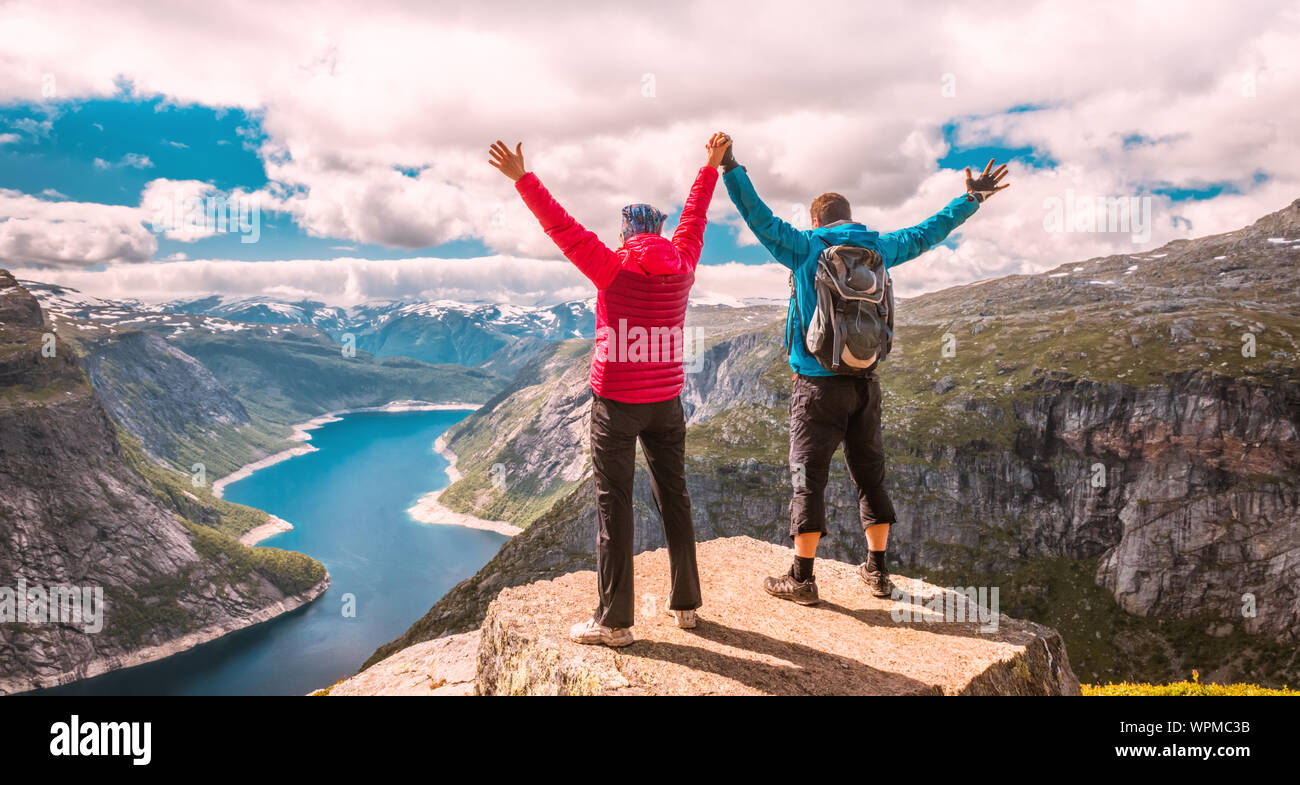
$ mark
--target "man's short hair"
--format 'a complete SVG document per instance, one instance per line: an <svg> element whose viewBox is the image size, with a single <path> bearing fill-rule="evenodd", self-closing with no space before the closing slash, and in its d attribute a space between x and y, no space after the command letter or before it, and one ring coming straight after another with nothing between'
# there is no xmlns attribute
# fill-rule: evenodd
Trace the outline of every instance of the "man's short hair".
<svg viewBox="0 0 1300 785"><path fill-rule="evenodd" d="M810 216L814 224L818 226L824 226L837 221L851 219L850 205L847 199L838 193L830 192L821 195L814 200L810 208Z"/></svg>

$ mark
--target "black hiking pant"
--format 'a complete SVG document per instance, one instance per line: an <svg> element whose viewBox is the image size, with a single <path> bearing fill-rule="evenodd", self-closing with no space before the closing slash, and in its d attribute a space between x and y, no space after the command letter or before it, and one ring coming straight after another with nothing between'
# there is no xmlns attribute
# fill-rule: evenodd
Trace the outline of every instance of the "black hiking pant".
<svg viewBox="0 0 1300 785"><path fill-rule="evenodd" d="M680 398L645 404L624 403L593 395L590 423L590 437L599 524L597 540L597 562L599 605L593 618L608 627L631 627L634 620L633 553L634 540L633 497L636 441L640 440L649 469L651 490L662 519L670 557L671 593L668 606L675 610L696 610L701 602L690 500L685 481L685 423Z"/></svg>
<svg viewBox="0 0 1300 785"><path fill-rule="evenodd" d="M825 493L832 456L842 441L849 473L858 489L860 519L863 527L884 523L895 523L896 517L892 503L884 487L884 457L881 427L881 390L877 376L862 378L840 376L815 377L798 374L794 379L791 400L789 457L794 489L790 509L790 536L814 532L826 535Z"/></svg>

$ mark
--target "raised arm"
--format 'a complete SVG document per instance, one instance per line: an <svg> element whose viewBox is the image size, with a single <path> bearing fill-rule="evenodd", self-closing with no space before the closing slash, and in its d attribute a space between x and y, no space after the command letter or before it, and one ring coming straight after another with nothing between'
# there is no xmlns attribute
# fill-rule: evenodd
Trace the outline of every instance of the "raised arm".
<svg viewBox="0 0 1300 785"><path fill-rule="evenodd" d="M609 285L619 271L620 263L614 251L610 249L593 233L580 224L557 202L535 174L527 171L523 164L522 145L518 144L515 153L511 151L499 140L491 148L492 164L515 182L516 189L527 206L537 219L546 233L569 260L601 290Z"/></svg>
<svg viewBox="0 0 1300 785"><path fill-rule="evenodd" d="M954 199L939 212L917 225L880 235L880 247L888 268L913 259L942 242L971 215L980 207L976 200L961 196Z"/></svg>
<svg viewBox="0 0 1300 785"><path fill-rule="evenodd" d="M913 259L942 242L968 218L976 212L981 203L996 193L1008 187L1009 183L998 185L1007 173L1007 165L1003 165L995 171L991 170L995 161L991 158L979 178L972 177L970 168L966 169L967 194L954 199L940 211L918 225L881 235L880 241L887 267L891 267Z"/></svg>
<svg viewBox="0 0 1300 785"><path fill-rule="evenodd" d="M673 235L672 242L681 258L693 269L698 262L703 247L703 236L707 221L707 213L718 177L717 168L731 143L729 137L721 133L715 133L706 145L708 156L706 163L699 171L686 200L678 226Z"/></svg>
<svg viewBox="0 0 1300 785"><path fill-rule="evenodd" d="M731 199L745 222L760 242L779 263L793 269L794 265L809 256L812 242L811 232L801 231L774 215L758 196L744 168L735 163L734 156L729 155L722 161L725 172L723 179Z"/></svg>
<svg viewBox="0 0 1300 785"><path fill-rule="evenodd" d="M707 222L707 213L718 178L717 169L709 167L701 167L685 203L679 223L672 237L672 242L681 257L692 269L697 264L703 247L703 235Z"/></svg>

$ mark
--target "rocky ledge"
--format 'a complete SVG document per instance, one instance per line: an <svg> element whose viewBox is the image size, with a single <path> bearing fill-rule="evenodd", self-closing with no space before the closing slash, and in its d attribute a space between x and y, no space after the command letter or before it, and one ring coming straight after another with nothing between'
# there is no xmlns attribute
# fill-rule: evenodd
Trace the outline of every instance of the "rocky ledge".
<svg viewBox="0 0 1300 785"><path fill-rule="evenodd" d="M934 599L956 597L955 592L897 575L896 585L923 605L870 597L850 564L820 559L816 568L822 603L806 608L765 596L758 585L761 577L787 568L790 550L743 536L700 543L698 555L705 602L696 630L680 630L662 610L669 578L666 550L641 553L635 560L638 600L635 644L618 650L568 642L567 627L591 613L597 577L591 570L503 590L490 607L481 631L437 639L401 651L331 689L329 694L436 694L455 681L461 694L468 692L469 651L476 643L473 683L474 694L705 695L896 695L1078 695L1080 689L1059 634L1050 628L1000 615L973 621L946 621ZM916 609L912 619L902 618L899 608Z"/></svg>
<svg viewBox="0 0 1300 785"><path fill-rule="evenodd" d="M476 661L482 633L475 631L447 636L416 644L400 651L355 676L312 694L318 696L467 696L473 694Z"/></svg>

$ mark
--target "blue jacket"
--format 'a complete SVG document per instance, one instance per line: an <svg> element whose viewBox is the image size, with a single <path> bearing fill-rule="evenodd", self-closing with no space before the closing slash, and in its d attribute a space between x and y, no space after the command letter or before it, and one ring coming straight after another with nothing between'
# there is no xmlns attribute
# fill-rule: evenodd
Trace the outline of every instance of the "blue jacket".
<svg viewBox="0 0 1300 785"><path fill-rule="evenodd" d="M722 176L728 193L743 219L761 243L781 265L791 269L795 288L787 317L787 342L791 349L789 363L794 372L808 376L834 376L806 350L803 337L815 313L816 295L814 284L817 259L825 245L822 239L834 244L846 244L875 249L881 254L887 269L911 260L940 243L978 209L979 203L962 195L954 199L938 213L918 225L882 235L858 223L844 222L801 232L774 215L758 196L743 167L736 167Z"/></svg>

